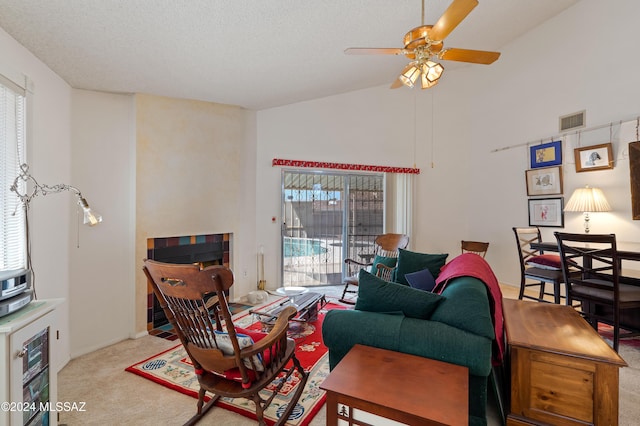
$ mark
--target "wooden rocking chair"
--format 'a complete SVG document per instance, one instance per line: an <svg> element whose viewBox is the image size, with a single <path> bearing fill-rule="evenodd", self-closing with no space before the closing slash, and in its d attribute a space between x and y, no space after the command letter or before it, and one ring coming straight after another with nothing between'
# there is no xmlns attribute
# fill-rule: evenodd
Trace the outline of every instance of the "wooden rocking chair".
<svg viewBox="0 0 640 426"><path fill-rule="evenodd" d="M342 295L339 300L344 303L355 304L354 300L346 299L347 293L357 293L358 289L349 287L358 287L358 274L361 268L372 268L371 273L387 281L391 281L394 267L389 266L382 263L376 263L376 257L380 257L390 259L397 259L399 254L399 249L404 249L408 246L409 240L409 236L402 234L388 233L377 236L374 242L375 250L371 257L371 262L366 263L348 258L344 260L348 270L347 277L344 281L344 287Z"/></svg>
<svg viewBox="0 0 640 426"><path fill-rule="evenodd" d="M196 265L174 264L145 260L143 268L166 315L180 339L194 366L200 386L196 413L186 424L196 424L220 397L245 398L252 400L256 406L256 414L259 425L265 425L264 411L293 373L297 372L299 380L295 393L276 425L284 424L295 407L304 388L308 377L295 355L295 342L287 336L289 320L296 315L296 308L286 307L279 315L272 330L268 333L250 331L234 326L225 293L233 285L233 273L229 268L222 266L210 266L203 269ZM265 400L259 392L268 387L277 377L280 381ZM213 394L211 400L204 406L204 397L207 391ZM293 361L291 367L285 368L289 361Z"/></svg>

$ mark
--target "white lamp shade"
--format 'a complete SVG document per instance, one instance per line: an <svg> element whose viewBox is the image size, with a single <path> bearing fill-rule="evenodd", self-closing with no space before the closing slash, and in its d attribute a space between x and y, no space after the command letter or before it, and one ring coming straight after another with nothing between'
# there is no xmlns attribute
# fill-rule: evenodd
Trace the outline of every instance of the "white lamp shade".
<svg viewBox="0 0 640 426"><path fill-rule="evenodd" d="M592 188L587 186L584 188L579 188L575 190L566 205L563 211L574 212L606 212L612 210L603 193L599 188Z"/></svg>

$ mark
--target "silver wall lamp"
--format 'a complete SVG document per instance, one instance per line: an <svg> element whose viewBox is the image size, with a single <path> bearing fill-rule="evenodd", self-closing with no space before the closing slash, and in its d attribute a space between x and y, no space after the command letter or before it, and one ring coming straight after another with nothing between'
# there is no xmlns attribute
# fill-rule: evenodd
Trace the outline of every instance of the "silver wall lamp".
<svg viewBox="0 0 640 426"><path fill-rule="evenodd" d="M82 195L79 189L73 186L62 184L52 185L40 184L29 172L29 166L24 163L20 165L20 172L9 189L15 193L21 202L25 213L24 220L25 220L27 268L31 271L31 283L34 299L37 299L36 295L35 280L35 272L32 265L31 255L30 232L28 213L30 205L32 199L39 195L45 196L49 194L67 191L76 194L78 207L77 212L80 216L80 207L83 212L83 223L90 226L95 226L102 221L102 216L94 210L91 209L87 201ZM77 246L79 249L79 218L78 216L78 239Z"/></svg>
<svg viewBox="0 0 640 426"><path fill-rule="evenodd" d="M94 226L102 221L102 216L94 210L91 209L87 201L82 195L79 189L73 186L62 184L53 185L53 186L38 183L34 177L29 172L29 166L23 163L20 167L21 171L14 181L10 188L11 191L15 192L26 210L28 210L31 200L40 194L44 196L54 193L59 193L65 191L73 192L78 197L78 206L82 208L83 214L83 224ZM32 185L31 189L27 188Z"/></svg>

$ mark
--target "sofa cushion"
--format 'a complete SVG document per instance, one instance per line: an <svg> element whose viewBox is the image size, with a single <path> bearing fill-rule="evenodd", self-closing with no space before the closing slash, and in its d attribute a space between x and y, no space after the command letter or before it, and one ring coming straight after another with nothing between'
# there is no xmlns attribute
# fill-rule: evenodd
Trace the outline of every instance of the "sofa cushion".
<svg viewBox="0 0 640 426"><path fill-rule="evenodd" d="M406 317L422 319L429 319L432 313L443 298L442 296L390 282L385 281L371 274L364 270L361 270L359 275L358 296L355 307L356 310L372 312L387 313L402 312Z"/></svg>
<svg viewBox="0 0 640 426"><path fill-rule="evenodd" d="M436 285L435 280L432 274L428 268L426 268L420 271L407 274L405 274L405 277L408 282L410 287L422 290L431 292Z"/></svg>
<svg viewBox="0 0 640 426"><path fill-rule="evenodd" d="M234 349L229 334L225 332L214 330L215 338L219 349L226 355L234 355ZM240 349L243 349L254 344L253 338L249 335L241 333L236 330L236 335ZM256 367L258 371L264 371L261 354L253 355L253 363ZM251 360L245 358L243 361L246 367L250 369L253 368Z"/></svg>
<svg viewBox="0 0 640 426"><path fill-rule="evenodd" d="M445 265L448 254L431 254L413 252L408 250L400 249L399 252L395 281L401 284L408 285L409 284L405 277L406 274L420 271L424 269L429 269L434 278L437 278L440 272L441 267Z"/></svg>

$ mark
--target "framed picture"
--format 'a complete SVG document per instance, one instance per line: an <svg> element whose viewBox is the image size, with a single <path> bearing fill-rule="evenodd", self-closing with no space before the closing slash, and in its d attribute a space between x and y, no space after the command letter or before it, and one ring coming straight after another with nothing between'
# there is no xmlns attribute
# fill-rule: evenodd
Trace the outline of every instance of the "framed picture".
<svg viewBox="0 0 640 426"><path fill-rule="evenodd" d="M530 147L530 156L531 168L537 168L553 166L562 164L562 154L561 141L555 141L533 146Z"/></svg>
<svg viewBox="0 0 640 426"><path fill-rule="evenodd" d="M535 169L525 171L527 190L527 196L533 196L546 195L563 194L562 166L557 166L555 167L551 167Z"/></svg>
<svg viewBox="0 0 640 426"><path fill-rule="evenodd" d="M547 198L529 199L529 226L550 227L564 227L563 199L561 196L556 198Z"/></svg>
<svg viewBox="0 0 640 426"><path fill-rule="evenodd" d="M609 169L613 169L614 165L613 162L612 143L606 143L604 144L596 145L574 149L576 172L580 172Z"/></svg>

